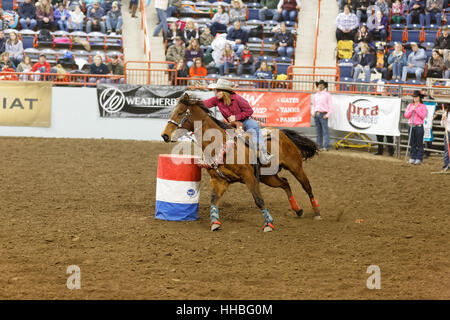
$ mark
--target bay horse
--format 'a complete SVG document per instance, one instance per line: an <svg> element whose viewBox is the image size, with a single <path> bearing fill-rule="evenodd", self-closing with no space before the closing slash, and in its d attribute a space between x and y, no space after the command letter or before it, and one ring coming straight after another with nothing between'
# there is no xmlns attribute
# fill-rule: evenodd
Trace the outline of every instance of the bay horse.
<svg viewBox="0 0 450 320"><path fill-rule="evenodd" d="M271 160L278 159L278 169L271 175L260 175L248 160L245 164L237 164L237 152L225 152L224 157L234 157L225 160L215 168L208 166L207 171L210 176L210 182L212 189L210 213L211 224L210 226L212 231L218 230L221 226L219 219L219 212L218 203L230 184L238 182L245 184L251 193L257 206L263 214L265 222L263 229L266 232L274 230L273 219L265 205L260 189L259 182L275 188L281 188L285 191L291 207L300 218L304 211L297 204L287 179L279 176L278 173L283 169L290 171L299 182L309 196L315 219L320 221L321 217L319 206L314 197L310 183L302 167L302 161L312 157L318 153L318 147L316 143L292 130L271 128L269 130L278 130L278 135L273 136L271 143L267 145L269 152L272 152L272 146L278 143L278 154ZM201 133L202 137L205 136L205 132L210 129L218 130L222 133L223 145L227 144L226 137L226 130L232 127L213 117L209 109L205 107L202 100L191 98L186 92L179 100L173 111L171 117L161 135L165 142L172 142L176 129L184 129L192 133ZM201 139L201 148L203 153L211 142ZM201 121L201 132L195 132L194 121ZM249 145L245 144L246 159L250 159ZM231 146L236 151L239 143L245 143L239 139Z"/></svg>

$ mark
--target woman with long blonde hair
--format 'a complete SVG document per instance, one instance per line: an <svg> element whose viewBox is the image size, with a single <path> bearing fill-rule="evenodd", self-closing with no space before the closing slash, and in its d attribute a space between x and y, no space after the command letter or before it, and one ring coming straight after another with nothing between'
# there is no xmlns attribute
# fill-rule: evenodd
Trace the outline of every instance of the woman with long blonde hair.
<svg viewBox="0 0 450 320"><path fill-rule="evenodd" d="M54 13L53 8L50 3L49 0L40 0L40 2L36 4L36 13L38 28L41 29L45 28L46 29L53 30L54 28Z"/></svg>
<svg viewBox="0 0 450 320"><path fill-rule="evenodd" d="M12 61L16 66L22 61L23 57L23 45L22 41L18 38L18 33L15 31L11 31L9 37L10 38L6 41L5 52L8 52Z"/></svg>
<svg viewBox="0 0 450 320"><path fill-rule="evenodd" d="M220 59L219 71L221 76L228 74L230 69L234 66L235 55L234 51L232 47L228 42L225 46L224 50Z"/></svg>

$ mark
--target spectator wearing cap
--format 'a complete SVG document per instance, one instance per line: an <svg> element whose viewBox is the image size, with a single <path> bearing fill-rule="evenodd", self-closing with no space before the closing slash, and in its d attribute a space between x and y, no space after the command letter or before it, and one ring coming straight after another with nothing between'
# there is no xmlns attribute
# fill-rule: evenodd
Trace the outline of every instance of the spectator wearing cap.
<svg viewBox="0 0 450 320"><path fill-rule="evenodd" d="M95 61L90 65L90 69L89 73L92 75L108 75L109 71L107 66L103 63L103 59L101 55L96 55L93 60ZM90 77L89 82L92 83L103 83L105 82L105 78L103 77Z"/></svg>
<svg viewBox="0 0 450 320"><path fill-rule="evenodd" d="M426 3L426 7L425 14L426 24L430 26L432 19L434 20L437 26L441 26L441 16L443 8L443 0L427 0Z"/></svg>
<svg viewBox="0 0 450 320"><path fill-rule="evenodd" d="M61 1L61 3L59 3L57 8L54 12L54 20L55 22L58 26L60 30L68 32L69 26L70 14L68 10L64 8L64 5Z"/></svg>
<svg viewBox="0 0 450 320"><path fill-rule="evenodd" d="M92 32L93 29L96 30L100 29L101 34L102 33L106 33L105 18L105 13L102 7L100 7L98 0L94 0L93 4L87 8L87 16L88 20L86 24L86 32L88 33Z"/></svg>
<svg viewBox="0 0 450 320"><path fill-rule="evenodd" d="M274 41L278 46L277 51L280 57L287 57L291 58L293 56L294 50L294 38L292 33L288 31L287 31L285 22L281 22L280 25L280 31L276 33L274 37Z"/></svg>
<svg viewBox="0 0 450 320"><path fill-rule="evenodd" d="M20 25L22 29L34 29L37 24L36 17L36 9L35 5L30 1L32 0L24 0L19 6L18 12L19 14L19 19Z"/></svg>
<svg viewBox="0 0 450 320"><path fill-rule="evenodd" d="M435 39L434 48L435 49L439 50L440 53L446 58L450 49L450 45L449 26L447 25L442 27L442 33L438 35L439 36Z"/></svg>
<svg viewBox="0 0 450 320"><path fill-rule="evenodd" d="M49 0L39 0L41 1L36 4L36 10L37 24L39 29L43 29L43 28L51 30L53 30L54 26L54 11Z"/></svg>
<svg viewBox="0 0 450 320"><path fill-rule="evenodd" d="M121 34L122 32L121 27L122 29L122 20L121 11L119 10L119 6L117 1L113 1L112 8L108 13L106 17L106 21L107 33L109 34L113 31L113 29L116 34Z"/></svg>
<svg viewBox="0 0 450 320"><path fill-rule="evenodd" d="M301 8L301 4L300 0L279 0L277 7L277 10L279 14L281 14L283 22L284 21L296 21L299 12Z"/></svg>
<svg viewBox="0 0 450 320"><path fill-rule="evenodd" d="M102 7L105 13L106 16L111 9L112 9L113 1L114 0L103 0L101 3L101 7ZM119 7L120 9L120 6Z"/></svg>
<svg viewBox="0 0 450 320"><path fill-rule="evenodd" d="M120 76L122 76L116 79L111 79L111 82L116 83L120 83L120 84L124 83L124 77L123 79L124 71L124 66L121 60L117 54L113 54L112 56L111 54L111 60L107 65L109 73L113 75Z"/></svg>
<svg viewBox="0 0 450 320"><path fill-rule="evenodd" d="M240 55L244 49L244 45L247 43L248 39L248 33L244 30L241 27L241 22L239 21L235 21L232 28L228 30L226 39L235 42L233 49L237 54L238 55Z"/></svg>
<svg viewBox="0 0 450 320"><path fill-rule="evenodd" d="M267 16L271 16L273 21L279 21L280 17L280 14L277 9L278 4L279 0L261 0L260 3L262 8L259 11L259 20L264 21L265 21Z"/></svg>
<svg viewBox="0 0 450 320"><path fill-rule="evenodd" d="M418 47L418 44L414 42L411 42L411 47L412 51L409 55L407 61L407 65L403 67L402 74L402 81L406 81L408 74L415 74L416 80L420 82L422 76L424 72L426 61L426 53L424 49Z"/></svg>
<svg viewBox="0 0 450 320"><path fill-rule="evenodd" d="M360 72L363 71L365 74L365 82L370 82L372 68L375 68L376 62L374 54L369 53L368 45L363 42L359 53L355 53L352 59L353 60L354 70L353 81L355 82L358 80Z"/></svg>
<svg viewBox="0 0 450 320"><path fill-rule="evenodd" d="M407 25L410 25L418 22L423 28L425 21L425 10L426 4L425 0L410 0L408 8L409 8L409 12L407 16Z"/></svg>
<svg viewBox="0 0 450 320"><path fill-rule="evenodd" d="M233 23L236 21L245 22L247 19L247 14L246 10L244 6L240 0L233 0L232 2L232 6L230 10L230 22Z"/></svg>
<svg viewBox="0 0 450 320"><path fill-rule="evenodd" d="M424 149L423 145L424 129L423 127L424 121L427 115L427 110L426 106L422 103L423 96L419 90L415 90L413 94L413 102L408 105L406 110L404 114L404 118L409 119L410 128L409 130L411 150L410 157L410 164L421 164L423 160Z"/></svg>
<svg viewBox="0 0 450 320"><path fill-rule="evenodd" d="M166 56L166 60L169 61L176 63L177 62L181 59L184 59L185 55L185 48L184 43L181 37L180 36L176 36L175 41L175 43L168 48ZM173 69L173 64L172 67Z"/></svg>
<svg viewBox="0 0 450 320"><path fill-rule="evenodd" d="M70 12L70 18L69 20L70 28L75 31L83 31L84 25L84 20L85 16L83 12L82 13L81 8L78 4L74 9L75 10Z"/></svg>
<svg viewBox="0 0 450 320"><path fill-rule="evenodd" d="M238 56L239 61L239 65L237 70L237 74L240 76L241 75L245 72L252 75L255 73L255 69L254 58L248 46L246 44L243 51L239 57Z"/></svg>
<svg viewBox="0 0 450 320"><path fill-rule="evenodd" d="M155 8L156 10L159 23L155 29L153 35L155 37L157 37L162 29L163 29L164 34L168 34L167 19L168 0L155 0Z"/></svg>
<svg viewBox="0 0 450 320"><path fill-rule="evenodd" d="M391 52L388 58L388 68L390 71L391 69L393 74L392 79L394 80L398 79L399 81L401 78L403 67L407 65L407 60L406 53L403 52L403 47L401 43L397 42L395 44L394 51Z"/></svg>
<svg viewBox="0 0 450 320"><path fill-rule="evenodd" d="M336 19L336 27L337 25L336 34L336 40L353 40L360 24L356 15L350 11L350 6L346 5L345 4L343 13L339 13Z"/></svg>
<svg viewBox="0 0 450 320"><path fill-rule="evenodd" d="M323 80L316 83L317 90L314 97L313 104L311 110L312 117L314 118L316 129L317 144L320 150L325 151L329 151L329 137L328 120L333 108L331 94L327 91L328 83Z"/></svg>
<svg viewBox="0 0 450 320"><path fill-rule="evenodd" d="M437 49L432 51L432 56L429 58L427 66L427 77L434 78L441 78L443 77L444 67L444 60L442 56Z"/></svg>

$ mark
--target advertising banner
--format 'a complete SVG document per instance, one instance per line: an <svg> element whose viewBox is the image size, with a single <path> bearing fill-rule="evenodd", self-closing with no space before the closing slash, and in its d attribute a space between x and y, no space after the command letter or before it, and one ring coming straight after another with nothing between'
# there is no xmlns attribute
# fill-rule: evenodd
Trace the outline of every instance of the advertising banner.
<svg viewBox="0 0 450 320"><path fill-rule="evenodd" d="M424 121L424 141L433 141L434 139L432 128L434 115L435 115L436 106L436 102L424 102L427 108L427 115Z"/></svg>

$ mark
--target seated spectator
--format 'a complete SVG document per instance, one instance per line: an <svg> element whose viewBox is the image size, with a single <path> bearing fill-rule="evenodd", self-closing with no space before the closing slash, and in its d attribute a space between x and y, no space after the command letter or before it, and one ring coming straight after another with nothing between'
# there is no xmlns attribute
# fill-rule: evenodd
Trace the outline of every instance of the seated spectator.
<svg viewBox="0 0 450 320"><path fill-rule="evenodd" d="M389 6L385 0L376 0L374 4L382 13L384 17L389 17Z"/></svg>
<svg viewBox="0 0 450 320"><path fill-rule="evenodd" d="M201 35L200 34L200 39L199 41L202 49L209 53L213 50L212 49L211 45L214 39L209 28L207 27L205 27Z"/></svg>
<svg viewBox="0 0 450 320"><path fill-rule="evenodd" d="M190 68L194 63L194 59L197 58L203 59L203 50L200 48L199 41L195 38L190 41L188 46L185 51L185 57L187 62L187 66Z"/></svg>
<svg viewBox="0 0 450 320"><path fill-rule="evenodd" d="M193 39L199 39L199 31L194 22L191 18L190 20L188 20L185 27L183 31L183 36L185 43L190 43L190 40Z"/></svg>
<svg viewBox="0 0 450 320"><path fill-rule="evenodd" d="M436 25L440 27L441 25L441 16L443 8L443 0L427 0L425 14L426 24L429 25L431 24L432 20L434 20Z"/></svg>
<svg viewBox="0 0 450 320"><path fill-rule="evenodd" d="M21 73L30 73L32 68L31 59L29 56L24 56L23 60L20 63L17 67L16 70L16 72ZM23 81L28 81L29 77L29 75L19 75L19 79Z"/></svg>
<svg viewBox="0 0 450 320"><path fill-rule="evenodd" d="M170 0L169 3L169 5L166 13L167 17L171 17L174 16L181 11L182 3L182 1L180 0Z"/></svg>
<svg viewBox="0 0 450 320"><path fill-rule="evenodd" d="M301 8L301 5L300 0L279 0L277 7L277 10L279 14L281 14L283 22L284 21L296 21L299 12Z"/></svg>
<svg viewBox="0 0 450 320"><path fill-rule="evenodd" d="M280 32L277 32L274 37L274 41L277 45L278 46L277 51L280 57L287 57L291 58L293 56L294 50L294 38L292 33L288 31L287 31L285 22L281 22L280 25Z"/></svg>
<svg viewBox="0 0 450 320"><path fill-rule="evenodd" d="M84 25L84 20L85 16L83 12L82 13L81 8L78 4L75 8L75 10L70 12L70 17L69 21L70 27L73 31L83 31Z"/></svg>
<svg viewBox="0 0 450 320"><path fill-rule="evenodd" d="M33 66L31 70L31 72L36 73L51 73L51 67L50 63L47 62L46 57L44 54L40 54L38 62L36 62ZM44 80L48 79L38 75L34 77L35 82L36 81L40 80Z"/></svg>
<svg viewBox="0 0 450 320"><path fill-rule="evenodd" d="M359 29L355 36L354 40L353 40L356 45L357 43L357 46L355 48L355 52L359 52L360 50L360 46L364 43L369 45L372 41L372 36L368 29L367 25L363 24Z"/></svg>
<svg viewBox="0 0 450 320"><path fill-rule="evenodd" d="M103 9L105 13L106 16L111 9L112 9L113 1L114 0L102 0L101 2L101 6Z"/></svg>
<svg viewBox="0 0 450 320"><path fill-rule="evenodd" d="M231 45L231 44L227 43L222 53L222 55L220 59L219 70L220 75L223 76L226 74L229 74L229 70L234 66L235 54Z"/></svg>
<svg viewBox="0 0 450 320"><path fill-rule="evenodd" d="M244 44L246 44L248 40L248 33L244 30L241 27L241 22L239 21L235 21L232 28L229 29L226 39L235 42L233 49L237 54L237 56L241 54L244 48Z"/></svg>
<svg viewBox="0 0 450 320"><path fill-rule="evenodd" d="M207 70L203 63L202 59L200 58L195 58L194 62L196 62L190 67L189 72L189 76L192 78L206 77L207 75Z"/></svg>
<svg viewBox="0 0 450 320"><path fill-rule="evenodd" d="M64 54L63 56L58 56L57 64L62 66L63 67L69 68L72 69L77 66L74 59L73 55L71 51L67 50Z"/></svg>
<svg viewBox="0 0 450 320"><path fill-rule="evenodd" d="M108 13L106 17L106 20L107 34L109 34L114 31L117 35L122 33L121 27L122 29L122 20L121 11L119 10L119 6L117 1L113 1L112 8Z"/></svg>
<svg viewBox="0 0 450 320"><path fill-rule="evenodd" d="M444 76L445 79L450 79L450 54L447 54L444 60L444 65L446 70Z"/></svg>
<svg viewBox="0 0 450 320"><path fill-rule="evenodd" d="M21 40L19 39L16 31L11 31L9 35L9 39L7 40L6 45L5 52L8 52L11 60L16 66L22 61L23 57L23 45Z"/></svg>
<svg viewBox="0 0 450 320"><path fill-rule="evenodd" d="M63 2L59 3L57 8L54 12L54 20L55 22L58 26L60 30L65 31L67 32L69 28L69 24L70 14L68 10L64 8L64 4L62 3Z"/></svg>
<svg viewBox="0 0 450 320"><path fill-rule="evenodd" d="M167 47L168 47L173 44L174 44L176 36L177 37L183 38L183 34L182 31L178 28L178 24L176 22L172 22L169 27L168 33L165 36L165 37L167 41Z"/></svg>
<svg viewBox="0 0 450 320"><path fill-rule="evenodd" d="M352 60L353 60L354 70L353 81L355 82L359 79L359 74L363 71L365 75L365 81L370 82L372 68L374 68L376 64L375 56L373 54L369 53L369 49L367 44L363 43L361 46L361 50L359 53L355 53Z"/></svg>
<svg viewBox="0 0 450 320"><path fill-rule="evenodd" d="M108 68L103 62L102 56L100 55L96 55L93 60L95 61L90 65L90 69L89 74L92 75L106 75L109 73ZM104 77L90 77L89 80L90 83L102 83L106 82Z"/></svg>
<svg viewBox="0 0 450 320"><path fill-rule="evenodd" d="M83 0L70 0L66 2L66 8L71 11L74 11L77 6L80 6L78 7L83 8Z"/></svg>
<svg viewBox="0 0 450 320"><path fill-rule="evenodd" d="M248 46L245 46L243 51L239 57L238 56L239 61L239 65L237 70L237 74L240 76L241 75L245 72L252 75L255 73L255 68L254 59L252 54Z"/></svg>
<svg viewBox="0 0 450 320"><path fill-rule="evenodd" d="M54 15L53 8L50 3L49 0L39 0L41 1L36 4L36 9L37 25L39 29L44 29L53 30L54 28Z"/></svg>
<svg viewBox="0 0 450 320"><path fill-rule="evenodd" d="M233 0L232 2L232 6L230 10L230 17L229 19L232 24L236 21L245 22L247 19L247 13L245 7L241 1L242 0Z"/></svg>
<svg viewBox="0 0 450 320"><path fill-rule="evenodd" d="M439 50L440 54L444 56L445 57L447 56L449 51L450 51L450 45L449 26L447 25L442 27L442 34L439 35L435 40L434 49L435 49Z"/></svg>
<svg viewBox="0 0 450 320"><path fill-rule="evenodd" d="M392 79L395 80L400 80L401 78L403 67L407 65L407 59L406 55L403 51L403 47L401 43L397 42L396 44L395 42L395 47L394 51L392 51L388 58L388 68L390 71L391 69L393 74Z"/></svg>
<svg viewBox="0 0 450 320"><path fill-rule="evenodd" d="M386 52L386 48L381 44L377 44L379 45L376 47L376 51L375 58L376 58L375 71L381 73L383 79L387 80L388 75L387 62L388 57Z"/></svg>
<svg viewBox="0 0 450 320"><path fill-rule="evenodd" d="M353 40L357 31L359 26L359 22L357 16L350 12L350 7L345 4L343 13L339 13L336 19L336 23L337 27L336 32L336 38L339 42L339 40Z"/></svg>
<svg viewBox="0 0 450 320"><path fill-rule="evenodd" d="M425 0L410 0L409 5L409 12L407 16L407 25L415 24L419 23L422 27L424 26L425 18Z"/></svg>
<svg viewBox="0 0 450 320"><path fill-rule="evenodd" d="M388 23L387 18L383 15L381 11L377 11L375 15L376 16L371 16L369 17L367 22L369 31L371 34L373 39L376 40L380 40L384 42L386 41L388 34L387 29L388 31Z"/></svg>
<svg viewBox="0 0 450 320"><path fill-rule="evenodd" d="M166 56L166 60L169 61L176 63L178 61L179 61L185 57L185 48L184 43L181 37L177 36L175 39L175 43L168 48ZM173 68L174 64L170 67Z"/></svg>
<svg viewBox="0 0 450 320"><path fill-rule="evenodd" d="M257 87L260 88L268 88L269 84L267 80L272 80L273 74L271 70L269 68L266 61L262 61L259 68L257 70L254 74L255 77L261 81L257 81Z"/></svg>
<svg viewBox="0 0 450 320"><path fill-rule="evenodd" d="M13 70L11 71L14 72L16 67L14 63L10 58L10 54L7 52L3 52L0 56L0 69L8 68Z"/></svg>
<svg viewBox="0 0 450 320"><path fill-rule="evenodd" d="M86 32L89 33L93 31L99 31L104 34L105 32L106 34L105 17L106 19L105 14L103 8L101 8L98 0L94 0L94 1L91 7L90 5L87 10L87 16L88 20L86 24Z"/></svg>
<svg viewBox="0 0 450 320"><path fill-rule="evenodd" d="M6 47L6 41L7 41L5 37L4 31L2 30L0 30L0 53L1 55L4 51L5 53Z"/></svg>
<svg viewBox="0 0 450 320"><path fill-rule="evenodd" d="M259 11L259 20L264 21L266 20L267 16L271 17L273 21L279 21L280 15L280 14L277 9L278 4L279 0L261 0L260 3L262 8Z"/></svg>
<svg viewBox="0 0 450 320"><path fill-rule="evenodd" d="M19 6L18 12L19 14L19 22L22 29L34 29L37 24L36 17L36 9L35 5L30 1L32 0L24 0Z"/></svg>
<svg viewBox="0 0 450 320"><path fill-rule="evenodd" d="M364 22L368 19L367 8L372 4L372 0L358 0L351 3L354 3L354 7L353 8L356 13L356 17L357 16L360 23Z"/></svg>
<svg viewBox="0 0 450 320"><path fill-rule="evenodd" d="M123 76L124 74L124 66L121 60L117 54L113 54L111 57L111 60L107 65L109 73L116 76ZM124 83L124 78L122 77L117 77L117 79L109 79L112 80L107 82L117 83L121 83L120 84Z"/></svg>
<svg viewBox="0 0 450 320"><path fill-rule="evenodd" d="M391 19L392 23L397 24L398 24L402 23L405 6L402 2L401 0L396 0L395 3L392 4Z"/></svg>
<svg viewBox="0 0 450 320"><path fill-rule="evenodd" d="M177 64L176 75L177 80L178 78L178 83L175 83L175 78L173 78L173 85L179 85L183 86L187 85L187 79L179 79L182 78L188 78L189 76L189 70L184 59L183 58L179 60Z"/></svg>
<svg viewBox="0 0 450 320"><path fill-rule="evenodd" d="M411 46L412 51L408 57L407 61L407 65L403 67L402 74L402 81L406 81L407 75L411 73L415 74L417 81L420 81L422 76L424 72L426 60L426 54L424 49L418 47L418 44L412 41Z"/></svg>
<svg viewBox="0 0 450 320"><path fill-rule="evenodd" d="M211 33L214 37L217 33L224 33L226 32L229 21L229 16L225 9L226 8L222 5L221 5L217 7L217 12L213 17L211 21L212 23L210 26Z"/></svg>
<svg viewBox="0 0 450 320"><path fill-rule="evenodd" d="M432 55L429 59L428 61L427 68L427 77L434 78L441 78L443 77L444 67L444 60L442 56L439 52L438 50L433 50Z"/></svg>

